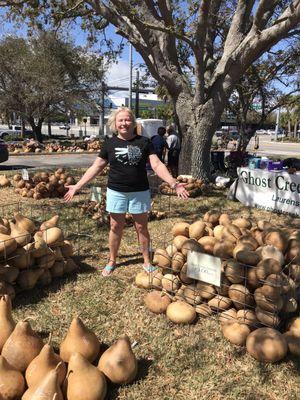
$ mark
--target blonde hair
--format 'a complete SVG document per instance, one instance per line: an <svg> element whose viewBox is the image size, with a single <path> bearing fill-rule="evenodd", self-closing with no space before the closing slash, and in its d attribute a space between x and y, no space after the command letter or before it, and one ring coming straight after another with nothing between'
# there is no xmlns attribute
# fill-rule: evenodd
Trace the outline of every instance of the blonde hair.
<svg viewBox="0 0 300 400"><path fill-rule="evenodd" d="M107 125L110 131L112 132L116 132L116 119L117 115L121 112L127 112L130 114L132 122L133 122L133 129L136 125L136 121L135 116L132 110L126 107L118 107L117 109L112 111L108 118Z"/></svg>

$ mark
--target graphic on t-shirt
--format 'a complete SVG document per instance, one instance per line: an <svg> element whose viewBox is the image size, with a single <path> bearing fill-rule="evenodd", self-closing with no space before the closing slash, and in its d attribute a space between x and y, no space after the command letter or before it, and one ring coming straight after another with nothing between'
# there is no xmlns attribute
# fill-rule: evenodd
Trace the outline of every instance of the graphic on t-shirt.
<svg viewBox="0 0 300 400"><path fill-rule="evenodd" d="M118 161L125 165L138 165L141 159L142 155L142 153L139 147L135 146L130 146L130 145L126 148L115 148L115 156Z"/></svg>

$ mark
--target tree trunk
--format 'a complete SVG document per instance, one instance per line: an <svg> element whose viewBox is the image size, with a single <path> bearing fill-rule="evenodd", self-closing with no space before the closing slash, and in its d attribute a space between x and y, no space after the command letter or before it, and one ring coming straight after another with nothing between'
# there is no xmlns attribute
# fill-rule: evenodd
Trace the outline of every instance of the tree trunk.
<svg viewBox="0 0 300 400"><path fill-rule="evenodd" d="M43 120L41 119L39 119L37 124L36 125L35 121L33 117L29 117L28 120L32 128L33 132L34 138L41 143L43 142L42 132L41 131Z"/></svg>
<svg viewBox="0 0 300 400"><path fill-rule="evenodd" d="M208 100L205 104L197 107L194 107L191 100L186 97L183 104L182 102L176 103L176 110L182 131L182 145L180 159L179 170L180 174L190 174L194 177L203 179L206 181L211 181L210 164L210 153L213 134L217 129L225 104L221 107L217 107L212 99Z"/></svg>

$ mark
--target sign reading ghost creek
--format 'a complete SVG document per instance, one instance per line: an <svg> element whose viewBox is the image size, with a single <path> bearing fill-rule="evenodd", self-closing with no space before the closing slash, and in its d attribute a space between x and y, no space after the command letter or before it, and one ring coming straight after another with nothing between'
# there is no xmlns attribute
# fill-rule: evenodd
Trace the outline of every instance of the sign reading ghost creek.
<svg viewBox="0 0 300 400"><path fill-rule="evenodd" d="M238 181L233 183L230 189L230 193L235 195L236 199L248 206L252 206L262 208L269 211L282 212L293 214L300 215L300 175L292 175L285 171L268 171L256 169L253 170L248 168L238 168Z"/></svg>
<svg viewBox="0 0 300 400"><path fill-rule="evenodd" d="M199 252L189 251L187 259L187 276L190 278L202 281L220 287L221 283L221 259L210 255L204 254Z"/></svg>

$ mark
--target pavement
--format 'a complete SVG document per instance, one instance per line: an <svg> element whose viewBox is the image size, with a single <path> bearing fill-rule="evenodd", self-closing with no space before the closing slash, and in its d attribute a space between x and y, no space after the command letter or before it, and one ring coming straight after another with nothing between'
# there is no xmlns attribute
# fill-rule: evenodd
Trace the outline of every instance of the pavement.
<svg viewBox="0 0 300 400"><path fill-rule="evenodd" d="M253 150L254 142L254 138L251 139L247 148L248 152L255 152L259 156L263 155L266 156L283 156L284 158L291 157L300 157L300 142L298 143L285 142L279 139L277 142L271 140L270 135L259 135L259 150Z"/></svg>

